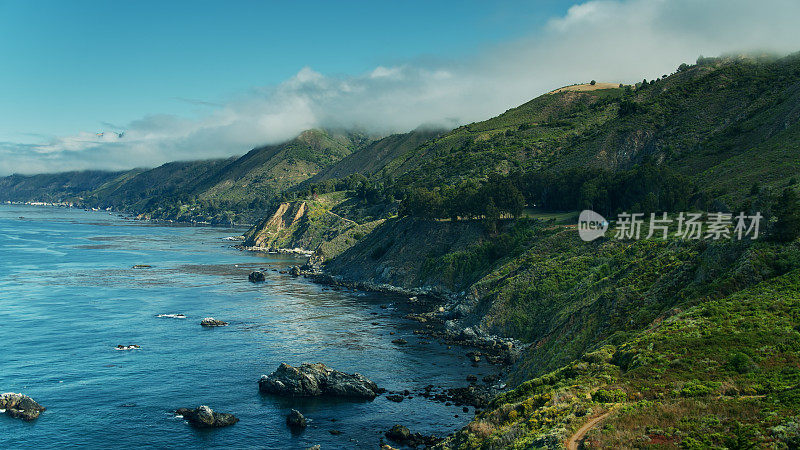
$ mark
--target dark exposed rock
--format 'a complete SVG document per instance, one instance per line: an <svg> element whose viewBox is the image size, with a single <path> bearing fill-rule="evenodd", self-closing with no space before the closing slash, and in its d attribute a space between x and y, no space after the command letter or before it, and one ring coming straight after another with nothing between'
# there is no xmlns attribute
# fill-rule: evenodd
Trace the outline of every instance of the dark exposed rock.
<svg viewBox="0 0 800 450"><path fill-rule="evenodd" d="M297 277L301 275L301 272L300 267L296 266L291 266L288 273L292 276L295 277Z"/></svg>
<svg viewBox="0 0 800 450"><path fill-rule="evenodd" d="M307 424L306 418L298 411L296 409L292 409L290 413L288 414L286 419L286 423L288 427L294 430L301 430L306 428Z"/></svg>
<svg viewBox="0 0 800 450"><path fill-rule="evenodd" d="M203 318L200 324L205 327L212 327L227 326L229 322L225 322L220 320L215 319L212 317L205 317L207 318Z"/></svg>
<svg viewBox="0 0 800 450"><path fill-rule="evenodd" d="M456 405L463 404L483 408L487 406L492 397L491 390L485 387L477 386L467 386L469 387L458 388L454 388L447 390L447 397L451 399Z"/></svg>
<svg viewBox="0 0 800 450"><path fill-rule="evenodd" d="M115 347L116 350L132 350L139 349L142 348L138 345L134 344L126 345L122 345L120 344Z"/></svg>
<svg viewBox="0 0 800 450"><path fill-rule="evenodd" d="M320 363L310 364L306 363L296 368L283 362L271 375L263 375L259 381L259 390L264 393L274 394L298 397L319 396L328 396L364 399L374 399L378 393L382 392L375 383L358 373L348 374L331 369Z"/></svg>
<svg viewBox="0 0 800 450"><path fill-rule="evenodd" d="M229 426L234 424L240 420L232 414L215 412L209 407L204 404L194 409L184 408L180 408L175 411L175 414L180 415L192 425L196 427L205 428L213 428Z"/></svg>
<svg viewBox="0 0 800 450"><path fill-rule="evenodd" d="M391 341L393 343L399 345L403 345L407 344L407 342L406 340L402 338L398 338Z"/></svg>
<svg viewBox="0 0 800 450"><path fill-rule="evenodd" d="M386 396L387 399L394 402L402 402L404 398L402 395L396 394L392 394Z"/></svg>
<svg viewBox="0 0 800 450"><path fill-rule="evenodd" d="M265 280L265 276L263 272L259 271L254 271L250 273L248 278L250 282L256 283L259 282L264 282Z"/></svg>
<svg viewBox="0 0 800 450"><path fill-rule="evenodd" d="M29 396L19 393L4 393L0 395L0 409L5 410L6 414L14 418L19 418L26 421L30 421L39 417L40 413L47 409L39 404Z"/></svg>
<svg viewBox="0 0 800 450"><path fill-rule="evenodd" d="M150 265L142 264L138 264L131 267L134 269L148 269L153 267Z"/></svg>
<svg viewBox="0 0 800 450"><path fill-rule="evenodd" d="M434 436L425 436L419 433L411 433L407 427L398 424L393 426L390 430L385 433L385 436L389 439L399 444L412 447L423 446L430 447L442 440Z"/></svg>

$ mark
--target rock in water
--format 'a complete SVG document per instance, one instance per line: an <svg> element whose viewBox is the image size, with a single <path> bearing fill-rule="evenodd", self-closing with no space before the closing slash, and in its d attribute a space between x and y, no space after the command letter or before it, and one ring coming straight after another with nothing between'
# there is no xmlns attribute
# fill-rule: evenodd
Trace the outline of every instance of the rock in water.
<svg viewBox="0 0 800 450"><path fill-rule="evenodd" d="M298 411L296 409L292 409L290 413L287 415L286 422L287 426L294 430L301 430L306 428L307 424L306 418Z"/></svg>
<svg viewBox="0 0 800 450"><path fill-rule="evenodd" d="M39 417L40 413L47 409L28 396L20 393L4 393L0 395L0 410L4 410L7 415L29 421L33 420Z"/></svg>
<svg viewBox="0 0 800 450"><path fill-rule="evenodd" d="M411 438L411 434L408 428L404 426L397 424L392 427L389 431L385 433L386 437L396 442L400 443L404 443Z"/></svg>
<svg viewBox="0 0 800 450"><path fill-rule="evenodd" d="M260 282L264 282L265 280L265 276L263 272L259 271L254 271L249 274L249 281L255 283Z"/></svg>
<svg viewBox="0 0 800 450"><path fill-rule="evenodd" d="M418 433L411 433L407 427L398 424L393 426L390 430L385 433L385 436L389 439L400 444L415 448L418 446L432 447L442 440L440 438L433 436L425 436Z"/></svg>
<svg viewBox="0 0 800 450"><path fill-rule="evenodd" d="M310 364L306 363L297 368L283 362L276 371L269 375L263 375L259 381L259 390L265 393L299 397L318 396L344 397L362 399L374 399L376 395L382 392L375 383L358 373L348 374L331 369L321 363Z"/></svg>
<svg viewBox="0 0 800 450"><path fill-rule="evenodd" d="M212 327L227 326L228 324L229 323L219 320L215 319L212 317L205 317L207 318L203 318L200 324L205 327Z"/></svg>
<svg viewBox="0 0 800 450"><path fill-rule="evenodd" d="M232 425L240 420L232 414L215 412L209 407L205 405L201 405L195 409L180 408L175 411L175 414L180 415L192 425L196 427L209 428L223 427Z"/></svg>
<svg viewBox="0 0 800 450"><path fill-rule="evenodd" d="M116 350L134 350L142 348L140 346L135 344L127 345L122 345L120 344L115 347Z"/></svg>
<svg viewBox="0 0 800 450"><path fill-rule="evenodd" d="M301 275L301 271L299 267L300 266L292 266L289 270L289 274L294 277L297 277Z"/></svg>

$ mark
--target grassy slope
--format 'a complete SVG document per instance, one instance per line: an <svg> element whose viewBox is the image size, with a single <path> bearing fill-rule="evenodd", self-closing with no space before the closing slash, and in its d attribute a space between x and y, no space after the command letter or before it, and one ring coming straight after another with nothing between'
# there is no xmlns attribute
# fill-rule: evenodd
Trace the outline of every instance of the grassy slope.
<svg viewBox="0 0 800 450"><path fill-rule="evenodd" d="M491 119L462 126L391 161L378 176L395 179L405 186L417 185L430 188L485 177L491 173L505 173L517 169L556 172L577 167L596 167L615 170L628 168L646 160L652 160L690 176L701 187L727 202L738 202L756 180L764 176L766 185L778 187L791 179L793 165L800 165L800 154L796 146L797 126L800 116L800 56L794 55L779 60L726 58L704 62L638 89L616 88L546 94ZM633 106L632 112L621 112L622 103Z"/></svg>
<svg viewBox="0 0 800 450"><path fill-rule="evenodd" d="M618 98L624 93L621 88L586 92L570 92L544 95L489 120L462 126L441 137L399 157L386 166L383 174L407 183L431 187L466 179L482 178L493 172L507 172L516 168L528 169L542 167L558 149L567 144L569 139L613 118L616 113L614 107L610 104L594 109L589 106L600 100Z"/></svg>
<svg viewBox="0 0 800 450"><path fill-rule="evenodd" d="M662 448L703 447L797 446L800 442L800 321L800 270L796 270L726 297L708 301L652 325L623 345L603 347L562 368L529 381L495 399L490 407L448 442L447 446L466 448L529 448L533 446L560 446L570 434L595 415L611 410L611 414L604 424L588 434L587 445L602 447L635 447L652 444Z"/></svg>
<svg viewBox="0 0 800 450"><path fill-rule="evenodd" d="M307 181L314 183L332 179L341 179L355 173L359 173L368 176L378 172L393 160L418 147L427 141L440 135L444 132L440 130L419 129L406 133L396 134L380 139L365 146L349 155L337 163L329 166Z"/></svg>
<svg viewBox="0 0 800 450"><path fill-rule="evenodd" d="M347 133L338 133L320 130L309 130L287 143L255 149L221 170L210 180L204 184L200 198L205 199L213 199L238 201L262 197L268 198L286 190L312 177L325 168L341 160L367 143L367 138L359 134Z"/></svg>

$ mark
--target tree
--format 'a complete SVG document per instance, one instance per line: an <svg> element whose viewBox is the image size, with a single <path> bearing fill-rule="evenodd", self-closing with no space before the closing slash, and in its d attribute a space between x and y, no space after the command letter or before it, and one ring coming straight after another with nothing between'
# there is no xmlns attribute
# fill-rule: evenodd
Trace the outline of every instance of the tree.
<svg viewBox="0 0 800 450"><path fill-rule="evenodd" d="M590 85L592 85L592 86L596 85L596 80L591 80Z"/></svg>
<svg viewBox="0 0 800 450"><path fill-rule="evenodd" d="M773 208L773 212L778 219L774 226L772 235L775 240L782 242L790 242L800 237L800 201L796 192L790 188L785 188Z"/></svg>

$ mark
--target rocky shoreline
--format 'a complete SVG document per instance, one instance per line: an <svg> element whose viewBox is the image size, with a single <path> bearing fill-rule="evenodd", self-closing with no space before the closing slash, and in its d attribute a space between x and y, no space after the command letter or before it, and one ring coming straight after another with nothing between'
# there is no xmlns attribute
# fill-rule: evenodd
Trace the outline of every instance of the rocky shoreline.
<svg viewBox="0 0 800 450"><path fill-rule="evenodd" d="M388 294L407 297L411 303L416 303L423 307L428 307L431 311L418 314L410 314L405 317L423 324L421 333L440 339L449 345L459 345L478 349L485 353L473 352L479 359L483 355L493 364L512 365L528 346L517 340L502 336L483 334L471 327L462 325L459 319L463 316L464 302L462 296L429 288L420 288L408 289L387 284L380 284L367 281L355 281L326 273L316 265L306 264L302 266L293 266L299 274L316 283L355 290ZM433 324L441 324L444 330L436 330Z"/></svg>
<svg viewBox="0 0 800 450"><path fill-rule="evenodd" d="M481 361L503 367L498 376L485 376L480 380L474 374L464 377L468 384L464 387L444 388L429 385L418 391L394 391L376 390L376 394L384 393L389 401L398 402L417 396L449 406L460 406L465 414L471 413L476 415L486 408L494 397L508 389L505 383L505 369L515 363L528 346L512 338L484 334L471 327L462 325L461 320L469 303L465 296L428 287L408 288L359 280L353 280L342 276L326 273L314 256L315 252L305 249L275 249L237 245L238 250L255 251L294 255L308 258L304 264L291 266L278 272L295 277L301 276L315 283L337 288L385 294L407 298L409 303L423 312L406 313L405 318L419 322L419 327L413 334L425 335L439 340L449 346L455 345L474 349L465 354L476 368ZM398 424L383 435L390 441L401 446L416 447L431 447L442 440L440 438L412 433L404 426ZM309 395L303 388L281 388L286 395ZM275 373L263 376L259 384L261 389L267 383L273 384L269 377L276 378ZM296 422L301 420L294 416L291 427L297 431ZM287 365L285 369L299 370ZM394 448L383 444L381 448Z"/></svg>
<svg viewBox="0 0 800 450"><path fill-rule="evenodd" d="M340 275L333 275L325 272L313 256L315 252L307 249L269 249L270 253L291 254L310 257L304 264L291 266L280 274L287 273L292 276L301 276L315 283L358 291L380 293L407 297L410 303L415 303L422 307L428 307L430 311L417 314L408 314L406 318L420 322L423 326L419 333L440 339L448 345L457 345L474 348L481 351L470 354L476 364L482 357L492 364L511 365L517 360L528 345L509 337L485 334L472 327L462 325L460 318L466 314L468 299L463 295L429 287L407 288L386 284L348 279ZM236 246L241 251L265 251L264 248ZM434 324L442 325L444 330L437 330Z"/></svg>

